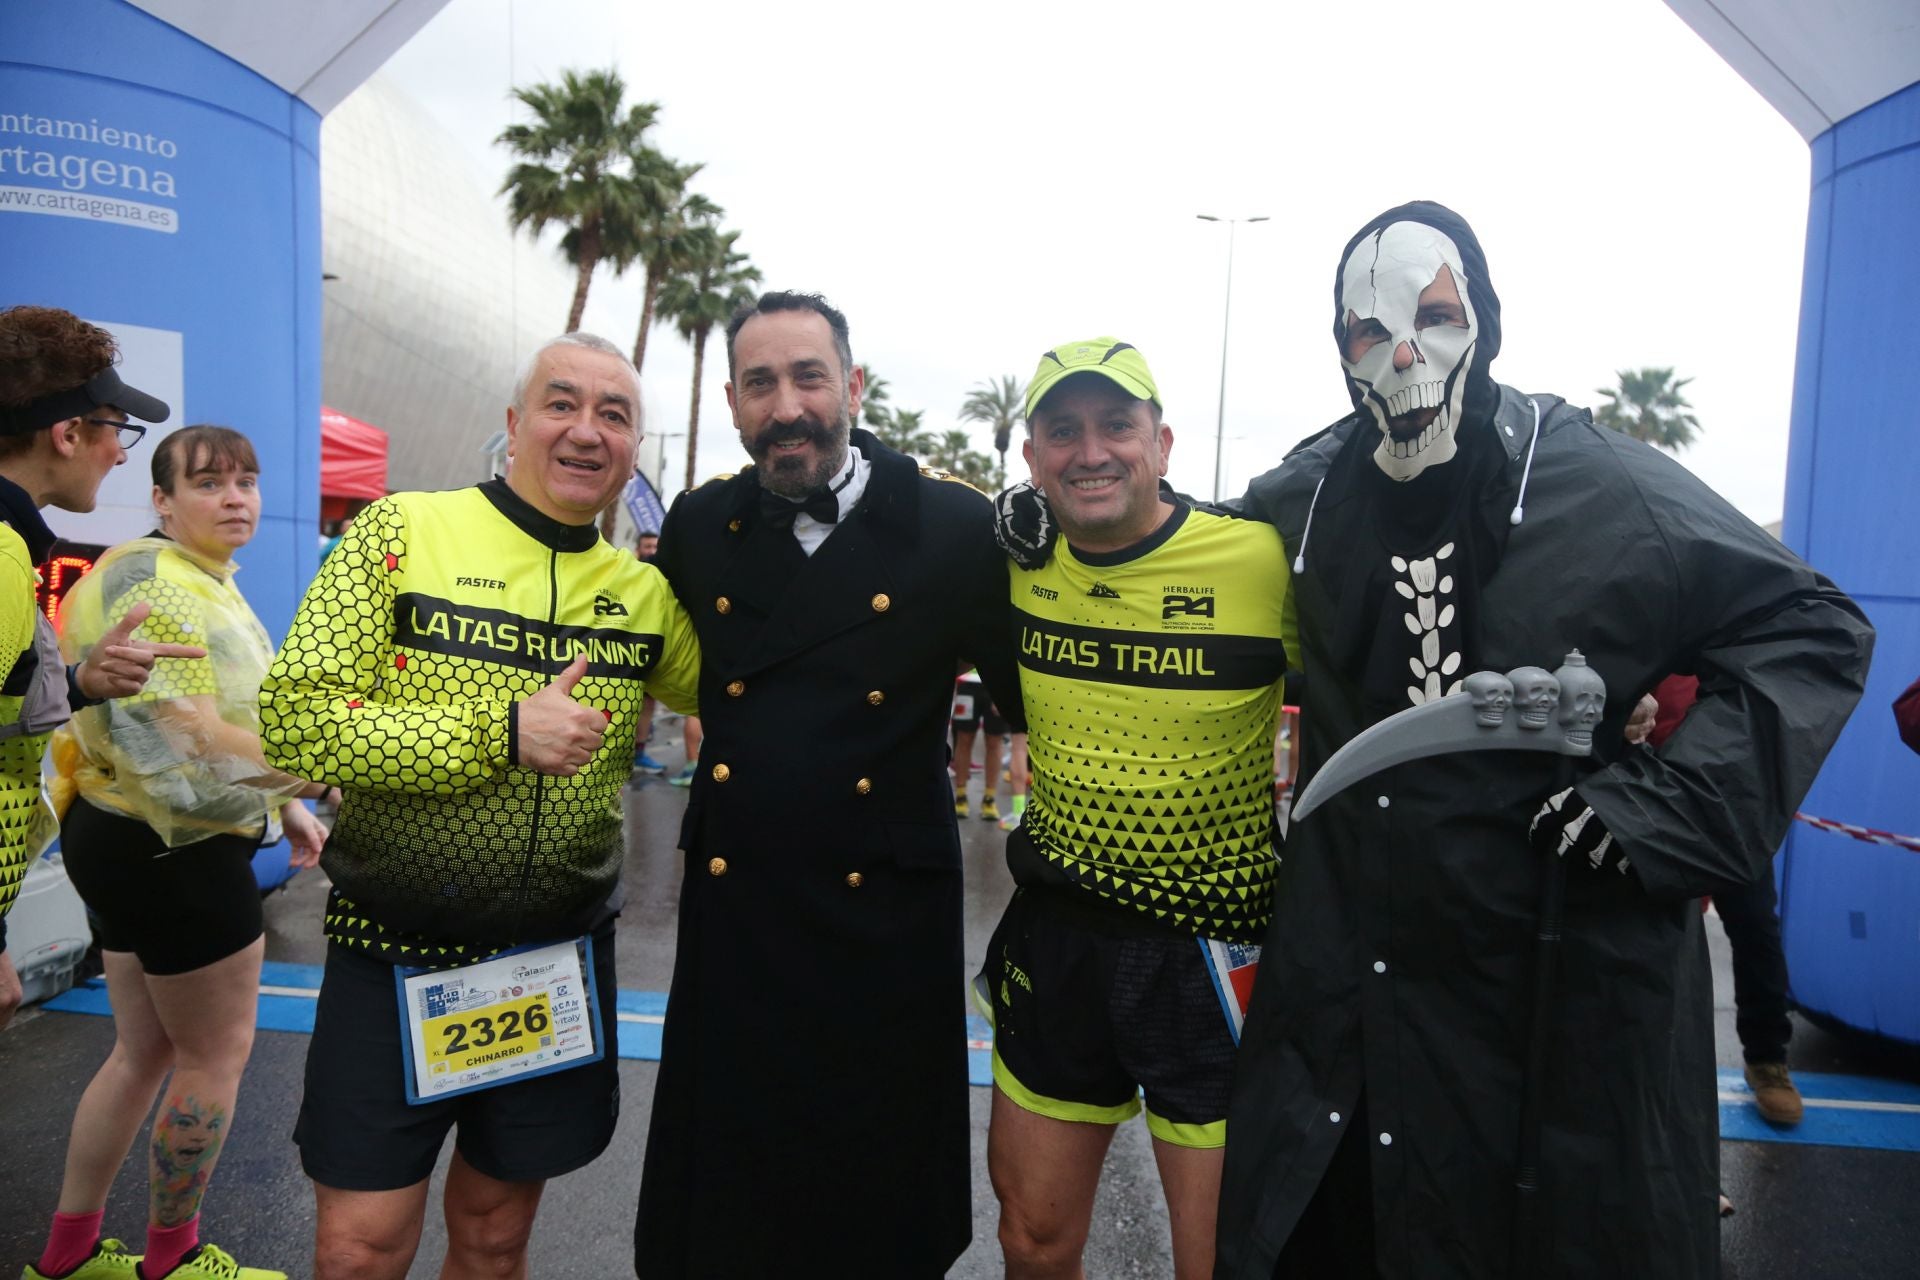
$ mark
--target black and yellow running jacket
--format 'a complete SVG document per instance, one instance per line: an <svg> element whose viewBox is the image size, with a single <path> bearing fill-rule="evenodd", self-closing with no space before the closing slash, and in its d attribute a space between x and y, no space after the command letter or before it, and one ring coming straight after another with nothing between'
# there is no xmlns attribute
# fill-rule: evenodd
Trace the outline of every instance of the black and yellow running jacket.
<svg viewBox="0 0 1920 1280"><path fill-rule="evenodd" d="M39 579L34 566L46 560L55 540L27 493L12 481L0 476L0 953L6 950L5 919L22 886L40 841L35 835L36 818L41 815L41 762L48 737L68 716L70 685L50 623L37 606L35 589Z"/></svg>
<svg viewBox="0 0 1920 1280"><path fill-rule="evenodd" d="M616 889L623 850L619 793L626 780L644 693L680 711L694 710L700 653L686 615L658 571L600 539L594 527L564 525L540 514L498 480L459 491L391 495L363 511L313 581L261 689L262 739L268 763L295 775L338 785L345 798L321 863L335 885L326 920L329 938L400 963L430 963L466 952L570 935L590 928ZM579 775L554 778L514 765L516 703L537 692L584 651L590 663L574 697L610 717L604 745Z"/></svg>
<svg viewBox="0 0 1920 1280"><path fill-rule="evenodd" d="M0 939L4 939L4 918L18 894L29 865L28 835L40 793L40 765L47 735L14 733L0 738ZM7 687L0 694L0 725L12 726L20 720L25 694L11 678L13 668L33 653L37 609L34 592L36 577L26 544L11 527L0 523L0 662L6 663Z"/></svg>

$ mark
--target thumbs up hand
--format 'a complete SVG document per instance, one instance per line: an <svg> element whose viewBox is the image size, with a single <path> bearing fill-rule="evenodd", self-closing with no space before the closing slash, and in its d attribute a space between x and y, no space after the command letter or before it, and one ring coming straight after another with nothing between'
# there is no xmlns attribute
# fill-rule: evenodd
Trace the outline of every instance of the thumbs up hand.
<svg viewBox="0 0 1920 1280"><path fill-rule="evenodd" d="M517 764L549 776L571 776L579 773L601 746L610 717L606 713L573 700L574 688L586 673L588 662L584 653L563 670L548 686L517 704Z"/></svg>
<svg viewBox="0 0 1920 1280"><path fill-rule="evenodd" d="M93 647L87 659L74 668L74 679L82 693L95 700L133 696L141 692L151 675L154 661L157 657L204 659L208 651L198 646L151 642L134 638L133 633L151 614L151 605L144 601L133 606Z"/></svg>

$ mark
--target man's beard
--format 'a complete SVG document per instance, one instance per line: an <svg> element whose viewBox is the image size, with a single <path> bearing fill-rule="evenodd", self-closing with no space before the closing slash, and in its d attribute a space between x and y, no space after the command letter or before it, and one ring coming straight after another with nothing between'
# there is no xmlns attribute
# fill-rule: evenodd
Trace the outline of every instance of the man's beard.
<svg viewBox="0 0 1920 1280"><path fill-rule="evenodd" d="M802 498L824 487L844 467L852 421L843 409L831 427L808 414L791 423L770 426L747 451L760 469L760 484L767 490L785 497ZM774 445L795 440L811 441L820 460L811 467L801 455L782 455L774 452Z"/></svg>

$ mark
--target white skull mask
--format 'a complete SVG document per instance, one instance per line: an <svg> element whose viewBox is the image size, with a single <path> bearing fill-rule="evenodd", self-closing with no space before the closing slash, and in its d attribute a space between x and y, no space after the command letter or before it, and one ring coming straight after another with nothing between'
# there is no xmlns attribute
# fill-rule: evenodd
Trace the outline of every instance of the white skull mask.
<svg viewBox="0 0 1920 1280"><path fill-rule="evenodd" d="M1479 333L1458 248L1446 234L1421 222L1395 222L1361 241L1343 265L1341 303L1346 341L1342 363L1383 435L1374 460L1389 477L1403 482L1454 457L1468 374Z"/></svg>

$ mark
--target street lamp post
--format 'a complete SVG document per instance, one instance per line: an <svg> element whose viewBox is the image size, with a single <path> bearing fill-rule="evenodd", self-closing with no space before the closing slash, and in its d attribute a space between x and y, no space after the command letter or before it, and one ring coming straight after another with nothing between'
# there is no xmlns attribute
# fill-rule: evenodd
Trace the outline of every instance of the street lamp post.
<svg viewBox="0 0 1920 1280"><path fill-rule="evenodd" d="M1219 396L1217 415L1216 446L1216 462L1213 491L1214 501L1220 501L1223 470L1224 429L1224 414L1231 308L1231 294L1234 242L1237 225L1241 223L1257 223L1269 220L1269 216L1263 215L1240 218L1225 218L1214 215L1196 214L1197 218L1211 222L1225 222L1229 227L1229 251L1227 266Z"/></svg>
<svg viewBox="0 0 1920 1280"><path fill-rule="evenodd" d="M659 433L654 438L660 442L660 455L659 466L654 477L650 478L657 493L664 494L664 474L668 461L667 441L685 439L688 433L684 432Z"/></svg>

